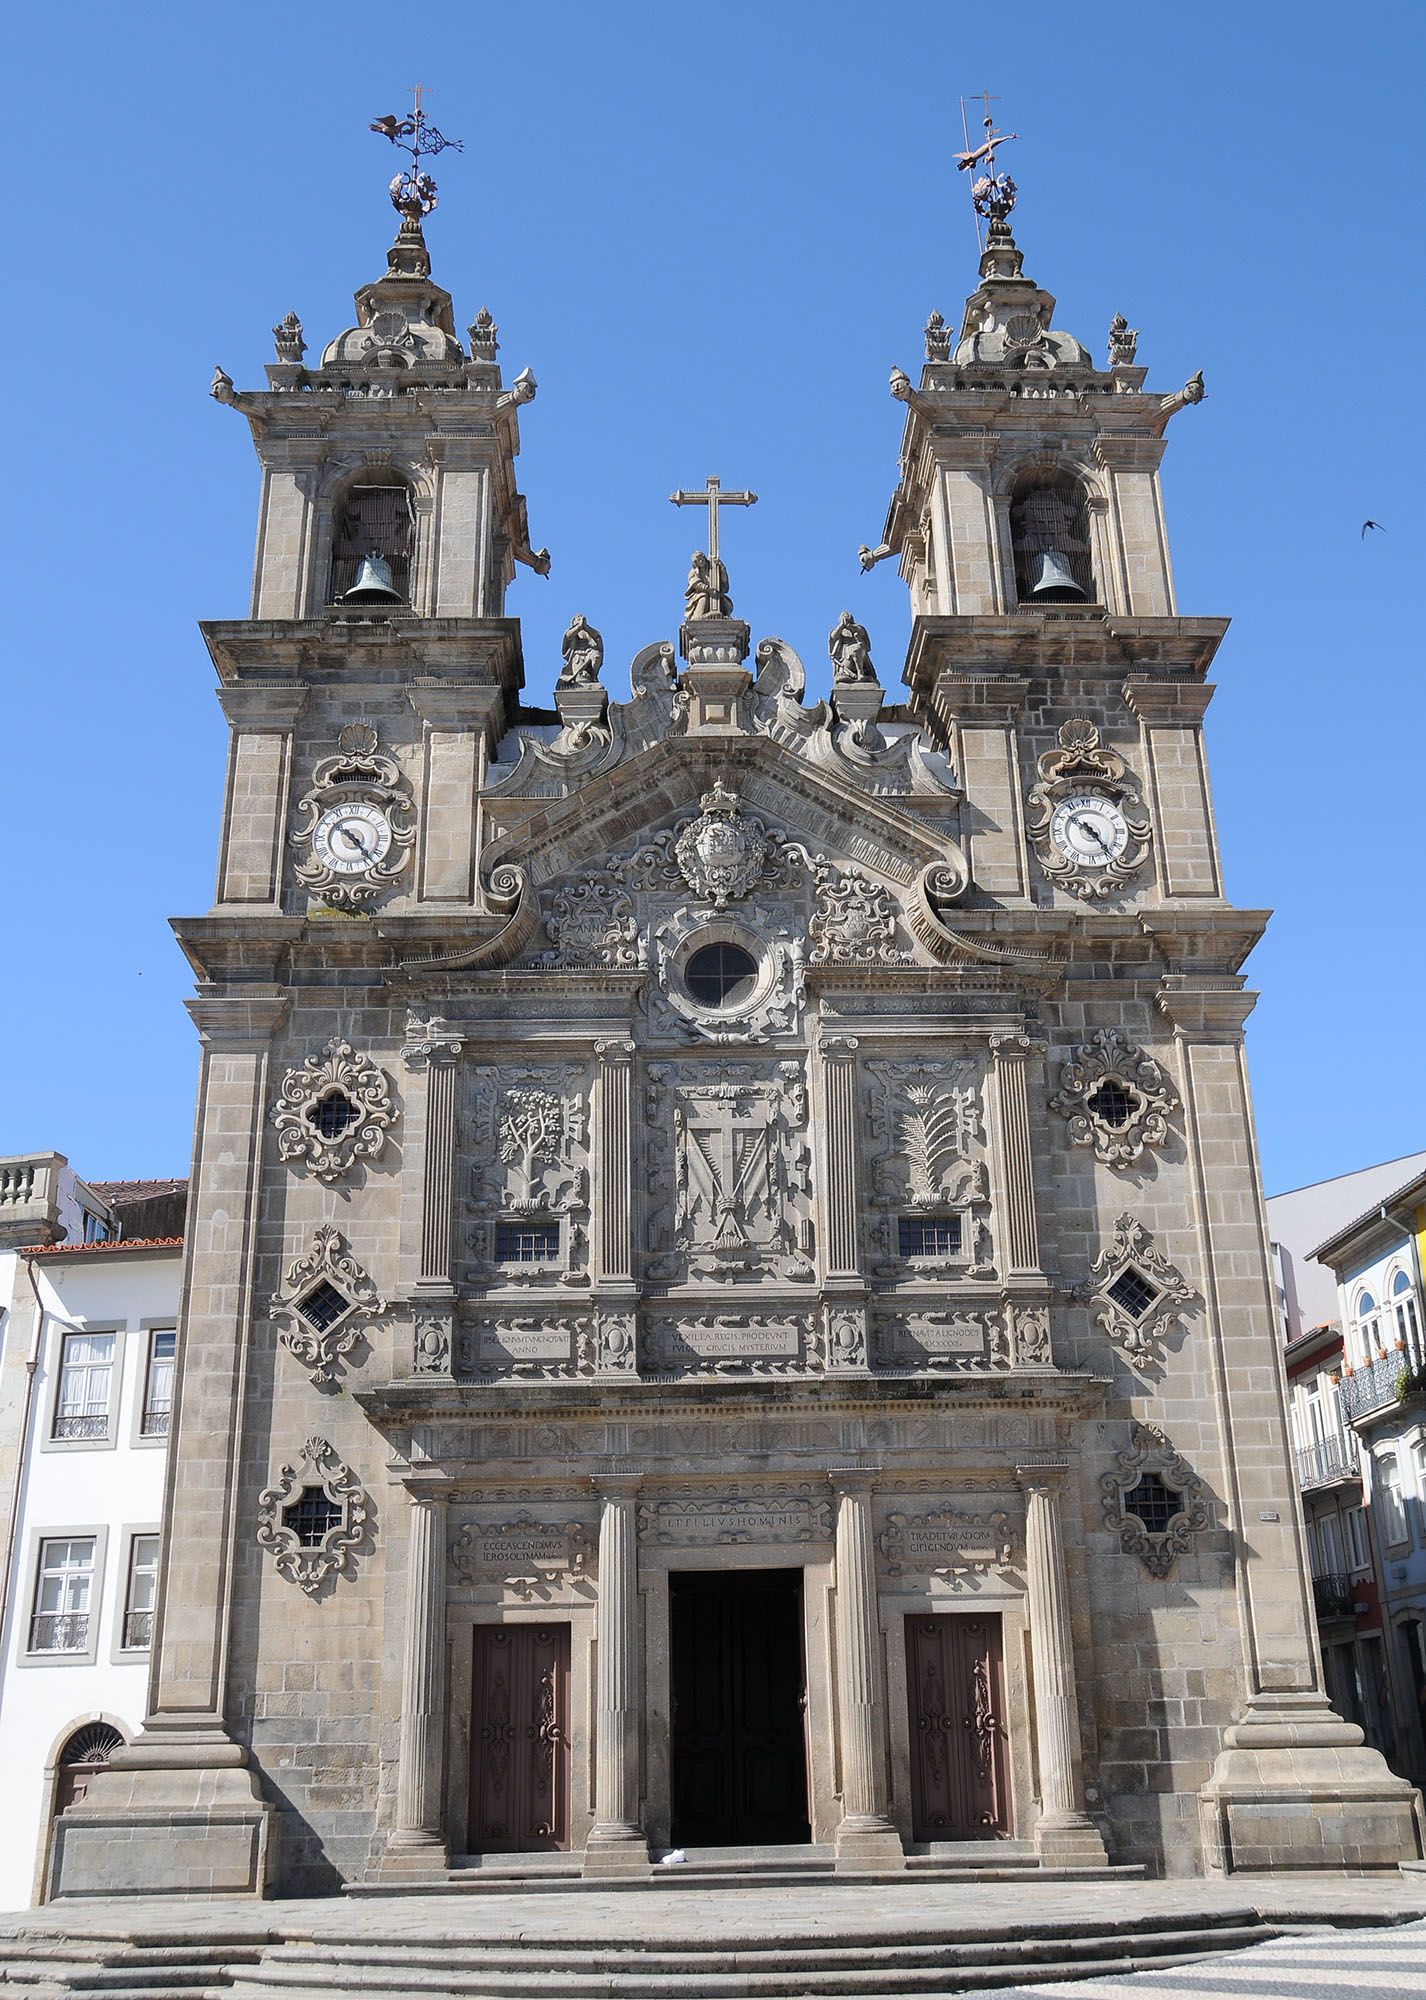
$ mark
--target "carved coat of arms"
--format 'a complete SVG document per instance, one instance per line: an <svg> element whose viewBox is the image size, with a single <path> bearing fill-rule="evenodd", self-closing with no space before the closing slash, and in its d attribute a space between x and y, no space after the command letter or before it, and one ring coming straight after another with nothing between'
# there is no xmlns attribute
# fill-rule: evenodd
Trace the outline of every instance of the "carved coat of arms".
<svg viewBox="0 0 1426 2000"><path fill-rule="evenodd" d="M674 854L682 876L695 895L720 907L749 893L762 877L769 846L760 824L741 815L737 797L719 781L700 798L701 815L686 826L675 844Z"/></svg>

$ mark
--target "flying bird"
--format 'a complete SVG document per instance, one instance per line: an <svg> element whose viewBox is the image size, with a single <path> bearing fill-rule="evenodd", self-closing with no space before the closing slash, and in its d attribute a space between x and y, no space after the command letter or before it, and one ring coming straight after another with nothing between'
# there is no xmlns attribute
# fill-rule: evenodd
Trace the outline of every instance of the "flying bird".
<svg viewBox="0 0 1426 2000"><path fill-rule="evenodd" d="M998 134L988 139L974 150L959 152L953 155L958 165L958 170L965 171L982 161L989 161L993 169L995 148L1000 144L1018 138L1018 134Z"/></svg>
<svg viewBox="0 0 1426 2000"><path fill-rule="evenodd" d="M1369 530L1376 530L1385 531L1382 524L1372 519L1368 519L1363 522L1361 530L1361 538L1364 539Z"/></svg>

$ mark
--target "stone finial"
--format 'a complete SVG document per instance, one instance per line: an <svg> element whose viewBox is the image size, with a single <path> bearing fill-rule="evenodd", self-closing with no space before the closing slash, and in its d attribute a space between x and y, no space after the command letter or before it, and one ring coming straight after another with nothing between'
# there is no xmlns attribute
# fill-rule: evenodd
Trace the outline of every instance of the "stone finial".
<svg viewBox="0 0 1426 2000"><path fill-rule="evenodd" d="M829 636L828 647L832 663L834 684L875 683L876 676L870 653L869 637L865 628L855 621L850 611L844 611Z"/></svg>
<svg viewBox="0 0 1426 2000"><path fill-rule="evenodd" d="M279 363L300 364L306 351L302 325L295 312L289 310L273 331L277 359Z"/></svg>
<svg viewBox="0 0 1426 2000"><path fill-rule="evenodd" d="M602 665L604 653L602 636L581 613L573 617L563 636L561 647L564 664L556 686L563 688L592 685L597 682Z"/></svg>
<svg viewBox="0 0 1426 2000"><path fill-rule="evenodd" d="M489 310L483 307L478 312L467 330L472 360L494 362L499 346L497 337L498 329Z"/></svg>
<svg viewBox="0 0 1426 2000"><path fill-rule="evenodd" d="M930 362L944 362L949 359L950 345L950 330L939 310L933 310L927 320L924 331L926 360Z"/></svg>
<svg viewBox="0 0 1426 2000"><path fill-rule="evenodd" d="M1108 362L1110 367L1133 364L1135 358L1139 330L1130 328L1123 313L1116 313L1111 322L1108 334Z"/></svg>

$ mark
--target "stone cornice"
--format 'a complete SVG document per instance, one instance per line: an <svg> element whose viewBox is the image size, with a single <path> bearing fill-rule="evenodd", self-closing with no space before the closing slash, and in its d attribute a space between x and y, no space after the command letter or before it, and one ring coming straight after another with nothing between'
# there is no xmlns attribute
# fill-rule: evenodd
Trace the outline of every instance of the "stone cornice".
<svg viewBox="0 0 1426 2000"><path fill-rule="evenodd" d="M229 723L236 730L259 732L287 732L294 728L308 699L308 689L287 684L249 682L221 687L215 693Z"/></svg>
<svg viewBox="0 0 1426 2000"><path fill-rule="evenodd" d="M1196 724L1201 720L1216 691L1214 684L1197 681L1135 677L1125 681L1122 691L1127 705L1141 722Z"/></svg>
<svg viewBox="0 0 1426 2000"><path fill-rule="evenodd" d="M1243 990L1242 980L1199 977L1189 974L1169 974L1156 1000L1159 1008L1181 1038L1203 1041L1238 1041L1247 1018L1257 1003L1258 993Z"/></svg>
<svg viewBox="0 0 1426 2000"><path fill-rule="evenodd" d="M902 679L923 699L947 672L966 678L1053 675L1058 680L1075 677L1150 680L1173 677L1203 679L1229 624L1222 618L1152 617L1129 618L1077 607L1061 607L1054 611L1018 611L1004 614L922 617L915 618Z"/></svg>
<svg viewBox="0 0 1426 2000"><path fill-rule="evenodd" d="M221 1044L224 1048L257 1050L265 1047L285 1020L291 998L286 990L276 987L260 987L225 993L204 992L184 1003L204 1044Z"/></svg>
<svg viewBox="0 0 1426 2000"><path fill-rule="evenodd" d="M347 685L369 682L430 680L497 685L506 691L512 716L514 691L524 684L518 621L512 619L424 618L400 611L387 617L355 619L331 615L313 619L206 621L199 626L222 683L251 679L270 685L338 679Z"/></svg>

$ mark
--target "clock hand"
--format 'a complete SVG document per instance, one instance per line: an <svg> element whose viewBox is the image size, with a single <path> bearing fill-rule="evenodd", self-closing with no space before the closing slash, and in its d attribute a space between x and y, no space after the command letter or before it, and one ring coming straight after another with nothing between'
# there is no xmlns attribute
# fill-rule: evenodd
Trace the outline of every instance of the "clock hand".
<svg viewBox="0 0 1426 2000"><path fill-rule="evenodd" d="M1102 848L1107 850L1107 843L1102 835L1092 822L1083 818L1076 818L1074 824L1091 838Z"/></svg>
<svg viewBox="0 0 1426 2000"><path fill-rule="evenodd" d="M356 832L347 826L342 825L337 830L350 846L365 858L369 852L366 845Z"/></svg>

